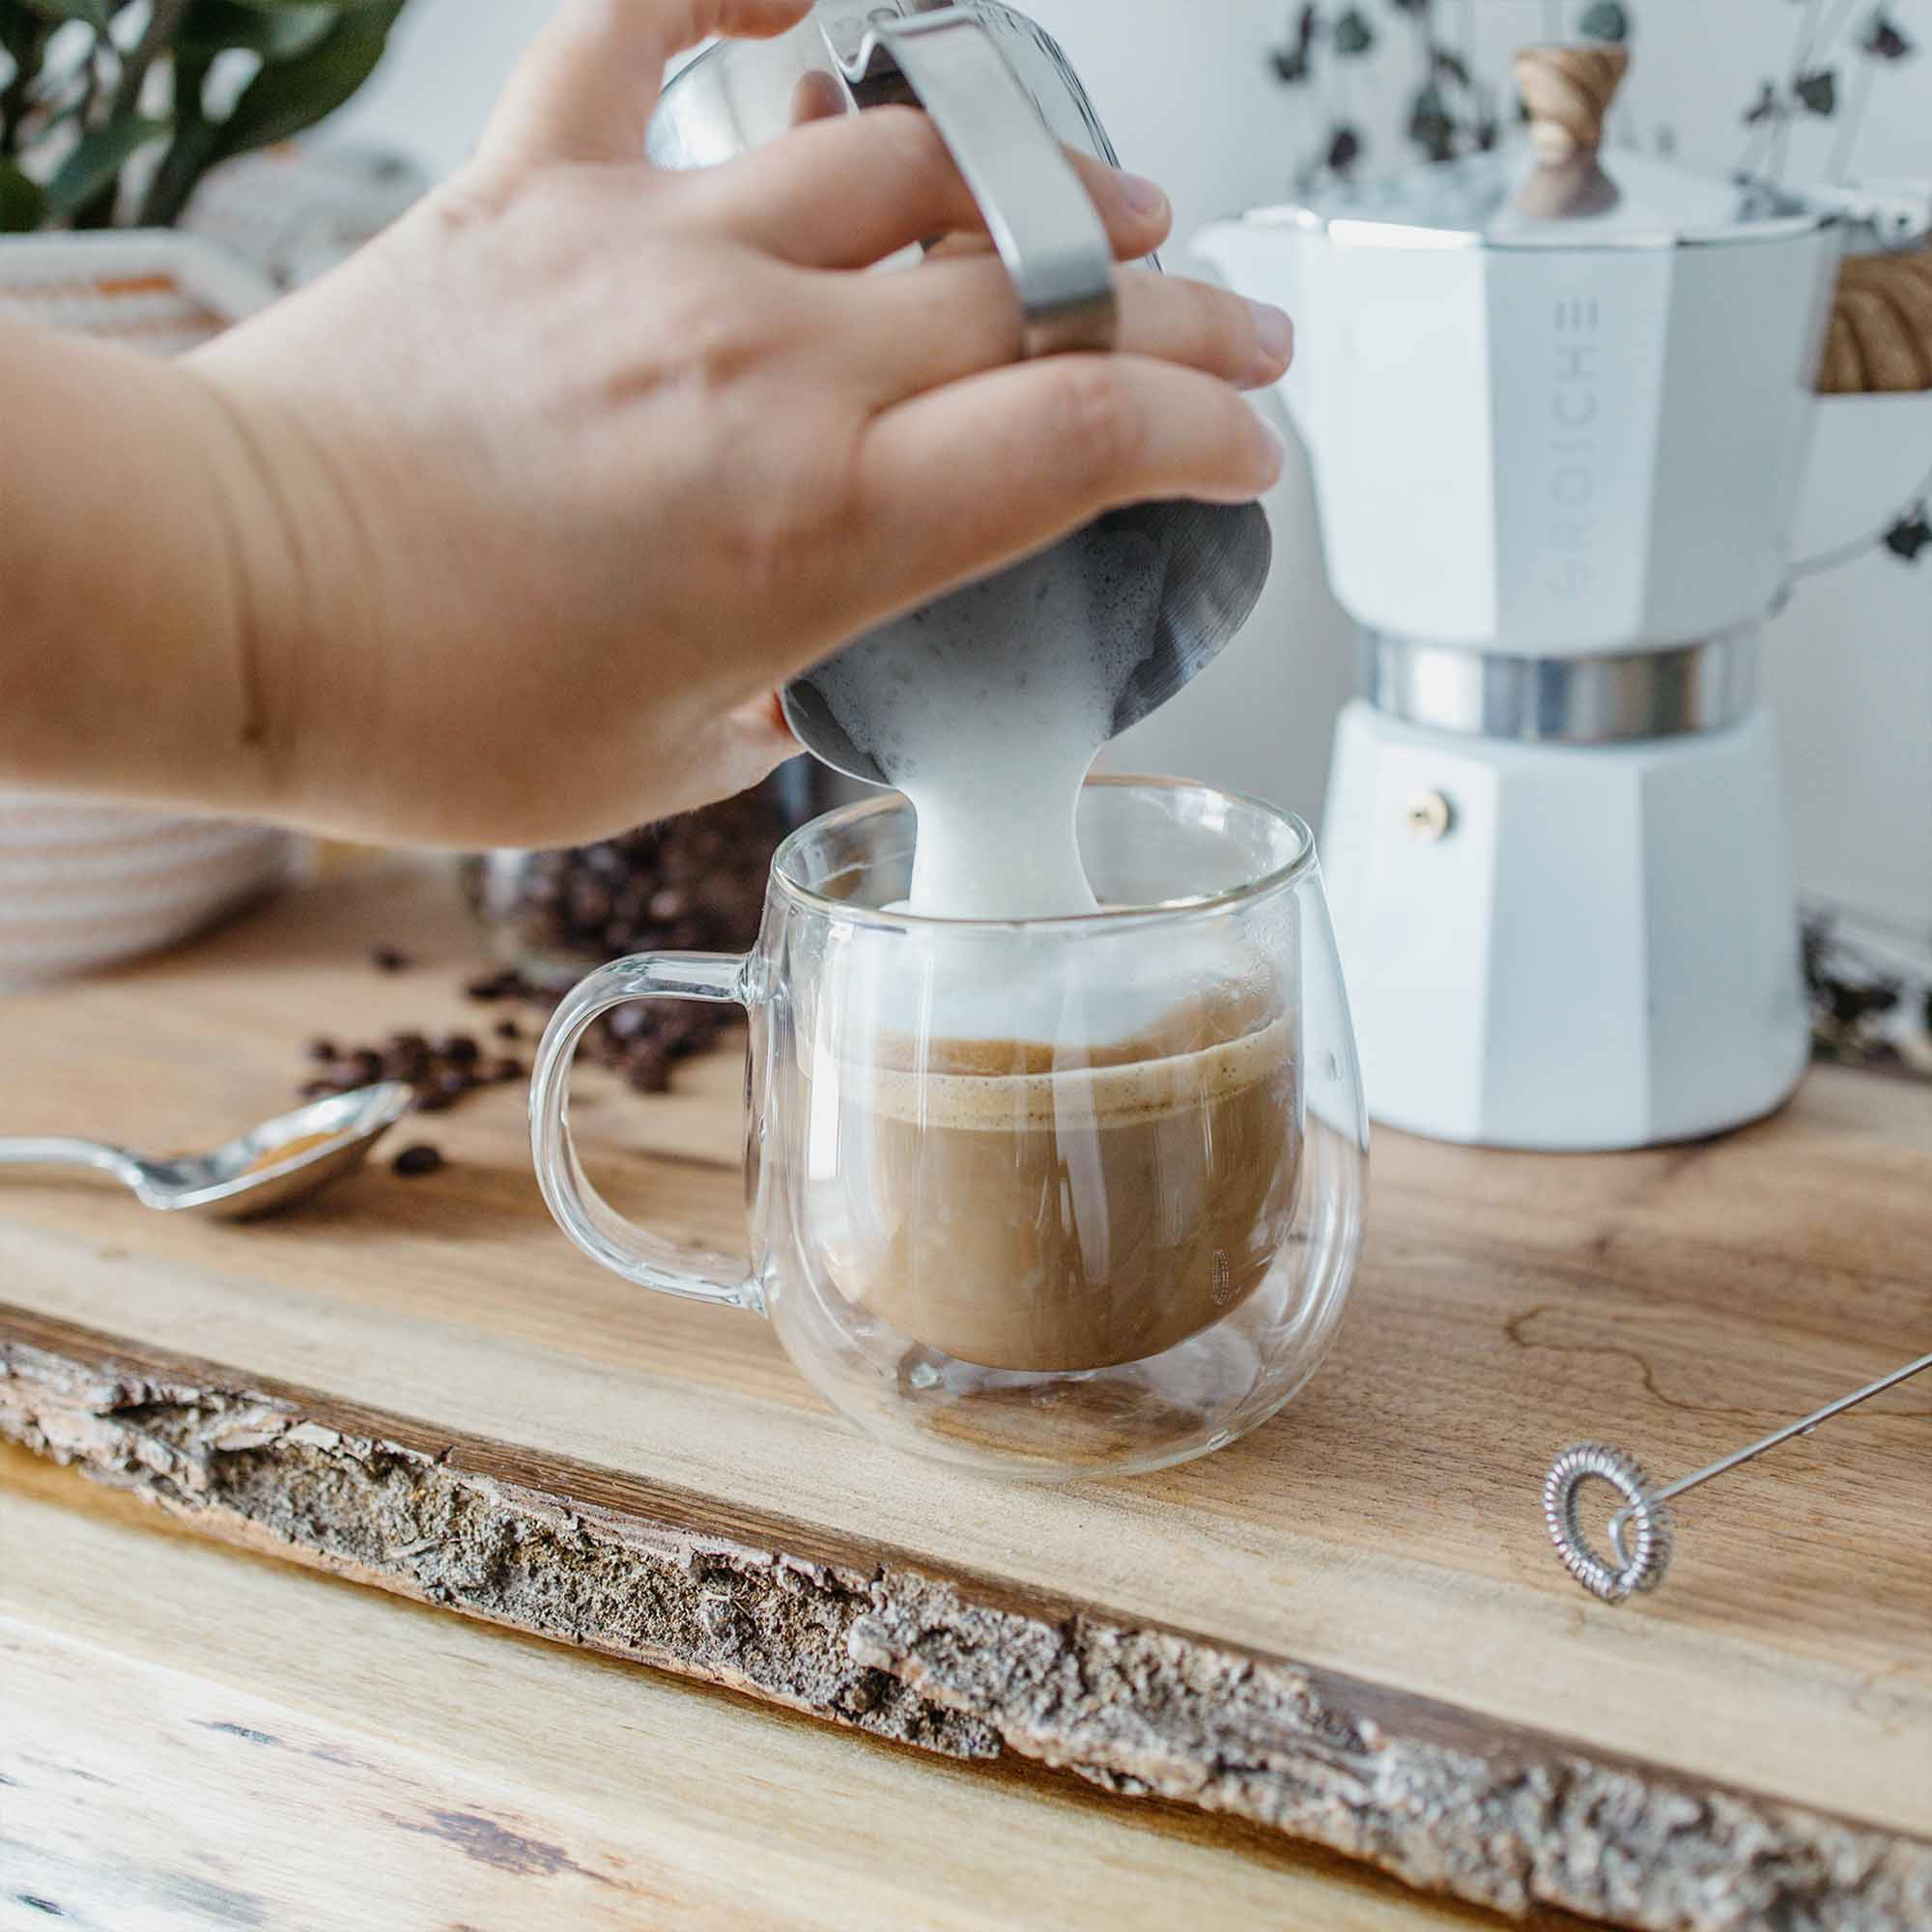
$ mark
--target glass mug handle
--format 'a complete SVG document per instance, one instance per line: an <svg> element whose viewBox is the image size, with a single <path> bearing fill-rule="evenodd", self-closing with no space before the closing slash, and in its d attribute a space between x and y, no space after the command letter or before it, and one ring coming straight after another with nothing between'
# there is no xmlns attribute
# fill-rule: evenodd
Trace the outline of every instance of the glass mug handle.
<svg viewBox="0 0 1932 1932"><path fill-rule="evenodd" d="M679 998L751 1007L754 1002L750 955L693 953L646 953L617 960L593 973L571 991L556 1009L539 1046L531 1088L530 1112L533 1157L543 1199L562 1230L583 1252L615 1273L643 1287L702 1302L764 1312L756 1277L730 1257L683 1248L639 1227L608 1206L584 1175L576 1154L568 1119L569 1086L577 1049L589 1025L614 1008L641 998Z"/></svg>

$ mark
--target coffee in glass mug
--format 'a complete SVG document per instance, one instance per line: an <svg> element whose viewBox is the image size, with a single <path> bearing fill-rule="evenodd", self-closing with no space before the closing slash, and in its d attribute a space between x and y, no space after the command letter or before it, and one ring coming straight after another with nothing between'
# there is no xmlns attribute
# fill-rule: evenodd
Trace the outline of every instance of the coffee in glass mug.
<svg viewBox="0 0 1932 1932"><path fill-rule="evenodd" d="M765 1312L797 1366L838 1408L902 1447L984 1468L1044 1476L1161 1466L1230 1441L1276 1410L1315 1371L1332 1336L1359 1248L1367 1138L1354 1050L1312 844L1300 823L1260 803L1179 781L1098 779L1081 795L1080 857L1101 904L1094 914L1005 922L919 918L903 911L915 829L904 802L888 797L830 814L792 837L777 855L760 943L749 955L650 955L603 968L561 1005L540 1051L532 1097L534 1148L546 1198L569 1236L596 1259L640 1284ZM749 1264L676 1251L615 1214L583 1178L565 1121L570 1058L585 1026L615 1004L640 996L738 1000L750 1012Z"/></svg>

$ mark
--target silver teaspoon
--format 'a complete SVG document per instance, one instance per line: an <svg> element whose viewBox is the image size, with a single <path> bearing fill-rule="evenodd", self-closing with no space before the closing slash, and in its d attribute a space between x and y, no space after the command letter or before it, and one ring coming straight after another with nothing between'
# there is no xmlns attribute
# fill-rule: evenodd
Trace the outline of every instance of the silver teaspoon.
<svg viewBox="0 0 1932 1932"><path fill-rule="evenodd" d="M266 1213L292 1205L358 1166L372 1144L408 1111L413 1096L410 1085L386 1081L320 1099L267 1122L205 1154L154 1159L118 1147L83 1139L57 1136L0 1138L0 1165L77 1166L109 1174L151 1208L235 1219Z"/></svg>

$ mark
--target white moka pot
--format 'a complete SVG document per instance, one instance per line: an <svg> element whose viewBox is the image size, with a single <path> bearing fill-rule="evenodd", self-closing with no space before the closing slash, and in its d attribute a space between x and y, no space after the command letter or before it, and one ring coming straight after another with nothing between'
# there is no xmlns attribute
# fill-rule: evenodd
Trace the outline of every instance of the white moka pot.
<svg viewBox="0 0 1932 1932"><path fill-rule="evenodd" d="M1775 733L1755 696L1756 631L1782 596L1793 552L1878 526L1922 472L1932 439L1932 395L1818 399L1813 390L1836 266L1848 235L1891 241L1924 212L1892 199L1851 220L1846 198L1714 180L1550 132L1541 122L1516 146L1210 227L1195 244L1234 287L1292 309L1298 355L1281 391L1311 456L1324 555L1336 596L1363 628L1367 693L1341 717L1323 844L1376 1119L1457 1141L1551 1149L1633 1147L1709 1132L1762 1115L1789 1094L1808 1054L1793 884ZM1862 502L1820 505L1832 528L1799 529L1812 433L1876 412L1892 424L1896 461L1861 476Z"/></svg>

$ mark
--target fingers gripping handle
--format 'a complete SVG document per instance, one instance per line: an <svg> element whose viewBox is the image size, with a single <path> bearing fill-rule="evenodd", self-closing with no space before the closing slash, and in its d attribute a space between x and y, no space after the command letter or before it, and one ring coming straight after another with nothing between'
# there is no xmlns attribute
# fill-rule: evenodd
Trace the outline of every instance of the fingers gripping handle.
<svg viewBox="0 0 1932 1932"><path fill-rule="evenodd" d="M827 23L828 43L859 99L883 79L902 77L931 119L978 203L1021 307L1026 355L1111 348L1116 335L1116 302L1111 243L1086 188L984 26L964 7L949 7L896 17L872 14Z"/></svg>
<svg viewBox="0 0 1932 1932"><path fill-rule="evenodd" d="M595 973L574 989L557 1008L538 1050L530 1098L532 1150L543 1199L562 1230L585 1254L631 1282L682 1297L762 1312L764 1302L755 1279L738 1261L715 1253L688 1250L641 1229L608 1205L585 1177L576 1155L568 1116L569 1086L577 1048L591 1023L618 1006L645 998L678 998L750 1006L753 1000L748 958L729 954L652 953L618 960Z"/></svg>

